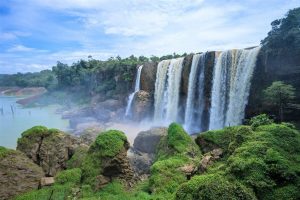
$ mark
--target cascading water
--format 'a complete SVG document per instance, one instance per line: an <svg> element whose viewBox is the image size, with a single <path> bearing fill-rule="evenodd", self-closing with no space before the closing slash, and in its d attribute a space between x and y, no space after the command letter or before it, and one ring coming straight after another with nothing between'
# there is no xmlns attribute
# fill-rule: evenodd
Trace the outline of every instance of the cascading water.
<svg viewBox="0 0 300 200"><path fill-rule="evenodd" d="M250 85L253 72L255 65L258 52L260 48L258 48L239 50L231 50L223 52L221 54L218 58L214 69L213 82L212 95L211 99L210 120L209 128L210 130L223 128L225 126L231 126L241 124L242 120L243 120L245 107L247 103L247 99L249 94Z"/></svg>
<svg viewBox="0 0 300 200"><path fill-rule="evenodd" d="M189 76L188 91L186 106L185 115L184 128L189 132L196 132L201 131L202 127L202 118L204 107L204 94L203 96L204 88L204 77L205 57L206 53L201 53L203 54L197 54L193 56L192 64L191 69ZM198 93L198 97L196 97L196 93ZM195 90L198 89L198 91Z"/></svg>
<svg viewBox="0 0 300 200"><path fill-rule="evenodd" d="M131 111L132 103L135 93L139 91L140 89L140 79L141 73L143 66L144 65L142 65L138 67L135 83L135 85L134 92L130 94L128 98L128 102L126 107L125 116L129 116L131 115Z"/></svg>
<svg viewBox="0 0 300 200"><path fill-rule="evenodd" d="M184 58L176 58L178 59L166 60L162 61L158 64L156 78L154 100L155 98L154 109L155 107L154 114L154 121L157 123L167 123L172 122L177 120L178 110L179 97L179 93L183 63Z"/></svg>

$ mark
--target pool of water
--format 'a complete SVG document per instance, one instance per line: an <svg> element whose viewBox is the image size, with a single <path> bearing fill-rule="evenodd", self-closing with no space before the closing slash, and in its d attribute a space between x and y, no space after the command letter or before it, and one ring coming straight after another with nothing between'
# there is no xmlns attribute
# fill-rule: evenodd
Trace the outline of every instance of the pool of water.
<svg viewBox="0 0 300 200"><path fill-rule="evenodd" d="M24 108L20 105L15 102L20 98L12 97L0 96L0 145L9 148L16 148L17 140L20 136L22 132L34 126L40 125L45 126L49 128L56 128L65 131L69 128L69 121L61 118L61 115L54 113L58 107L56 105L44 107ZM3 115L1 110L3 107Z"/></svg>

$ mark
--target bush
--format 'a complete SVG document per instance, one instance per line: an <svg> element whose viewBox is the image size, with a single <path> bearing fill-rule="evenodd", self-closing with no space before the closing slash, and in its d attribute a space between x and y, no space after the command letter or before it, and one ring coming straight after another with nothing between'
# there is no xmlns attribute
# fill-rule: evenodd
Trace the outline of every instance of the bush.
<svg viewBox="0 0 300 200"><path fill-rule="evenodd" d="M252 118L251 117L250 124L251 126L255 128L262 125L268 125L273 123L273 120L269 118L269 116L265 114L261 114L257 116L256 116Z"/></svg>

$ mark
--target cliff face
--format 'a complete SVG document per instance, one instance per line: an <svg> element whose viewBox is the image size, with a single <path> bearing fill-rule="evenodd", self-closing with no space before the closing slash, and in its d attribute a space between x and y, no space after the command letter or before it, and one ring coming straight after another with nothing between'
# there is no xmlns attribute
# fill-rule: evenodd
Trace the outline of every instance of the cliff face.
<svg viewBox="0 0 300 200"><path fill-rule="evenodd" d="M268 53L263 47L258 56L255 70L253 75L248 104L246 108L246 118L249 118L262 112L269 112L273 114L271 111L265 109L262 104L264 96L263 91L275 81L282 81L286 83L291 85L296 88L296 97L295 102L300 102L300 57L297 52L291 51L278 51L274 50ZM288 115L285 115L285 120L296 120L300 118L299 110L291 109Z"/></svg>

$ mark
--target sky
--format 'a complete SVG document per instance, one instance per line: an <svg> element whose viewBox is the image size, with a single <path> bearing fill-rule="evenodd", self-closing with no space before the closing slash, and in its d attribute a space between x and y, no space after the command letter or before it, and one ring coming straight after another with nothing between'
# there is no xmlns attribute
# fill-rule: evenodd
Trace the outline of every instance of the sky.
<svg viewBox="0 0 300 200"><path fill-rule="evenodd" d="M160 56L174 53L180 53L202 52L210 50L223 50L237 48L242 48L259 45L260 41L267 36L268 32L271 28L270 24L273 20L284 17L288 10L300 6L300 0L245 0L241 1L231 0L24 0L0 0L0 74L8 74L20 72L33 72L50 68L55 65L57 61L70 64L81 59L86 59L90 54L93 58L104 60L113 56L127 57L133 54L137 56L143 55L148 56L155 55Z"/></svg>

